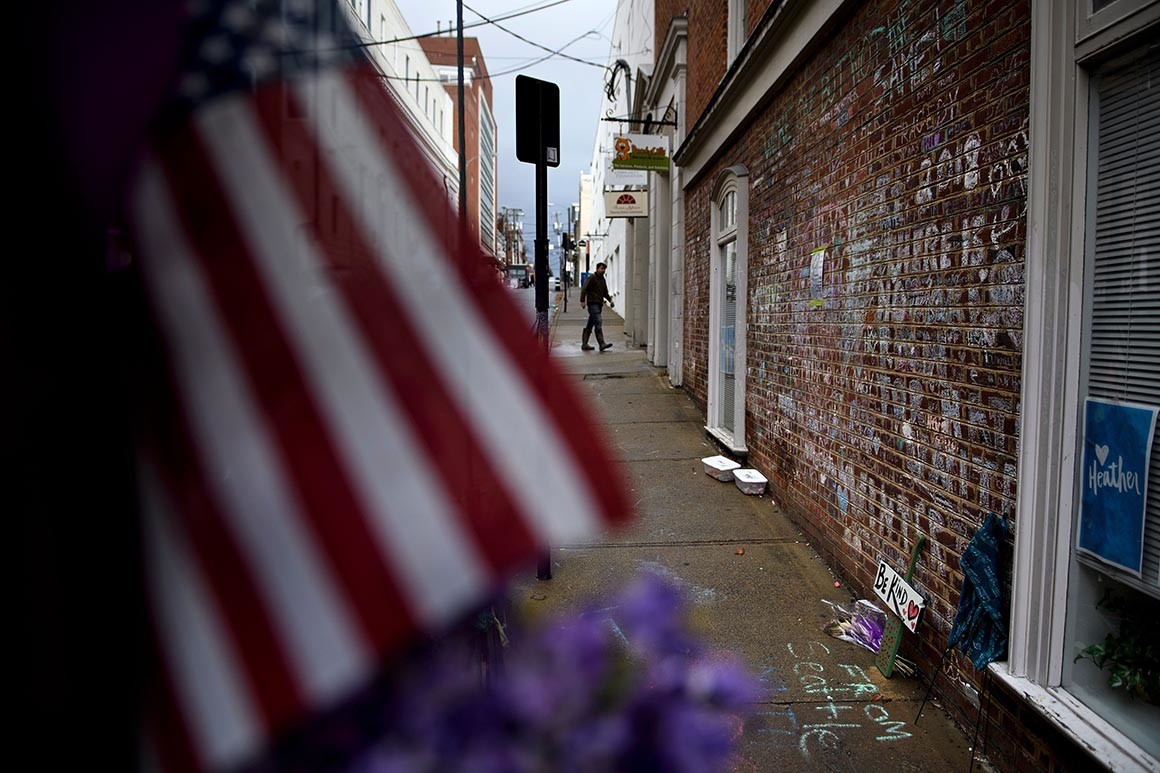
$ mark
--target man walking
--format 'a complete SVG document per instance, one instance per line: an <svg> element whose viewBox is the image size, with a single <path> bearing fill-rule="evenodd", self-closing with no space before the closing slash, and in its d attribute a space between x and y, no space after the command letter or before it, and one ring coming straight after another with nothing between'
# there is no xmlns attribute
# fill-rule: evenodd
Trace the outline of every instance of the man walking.
<svg viewBox="0 0 1160 773"><path fill-rule="evenodd" d="M596 265L596 272L589 276L580 293L580 303L587 306L589 316L583 333L581 350L590 351L594 349L589 343L591 333L594 329L596 337L601 352L613 347L611 343L606 343L603 335L601 318L603 303L606 298L611 308L615 306L609 294L604 276L607 267L605 263L601 262Z"/></svg>

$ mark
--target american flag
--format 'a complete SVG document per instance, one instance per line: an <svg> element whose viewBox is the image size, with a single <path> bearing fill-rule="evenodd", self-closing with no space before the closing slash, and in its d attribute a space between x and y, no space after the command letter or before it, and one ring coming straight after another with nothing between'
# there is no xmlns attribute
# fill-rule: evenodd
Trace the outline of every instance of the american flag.
<svg viewBox="0 0 1160 773"><path fill-rule="evenodd" d="M146 583L160 670L144 756L156 768L230 769L254 760L282 731L339 702L373 676L381 661L419 633L440 632L489 595L502 577L550 545L576 541L626 518L626 500L579 400L530 338L527 324L479 250L458 244L445 188L432 174L378 73L343 31L342 12L327 2L200 2L191 13L186 62L135 179L129 209L144 283L166 351L166 379L139 449Z"/></svg>

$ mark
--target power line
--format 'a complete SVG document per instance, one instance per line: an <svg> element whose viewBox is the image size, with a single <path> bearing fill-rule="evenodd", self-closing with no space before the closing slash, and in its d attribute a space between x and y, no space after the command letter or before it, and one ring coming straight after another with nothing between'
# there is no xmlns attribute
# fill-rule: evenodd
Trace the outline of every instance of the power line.
<svg viewBox="0 0 1160 773"><path fill-rule="evenodd" d="M335 50L342 50L359 49L392 44L431 37L437 37L446 34L442 29L437 31L380 41L367 41L340 47ZM572 1L573 0L556 0L552 2L499 16L494 20L487 20L463 25L464 29L477 27L530 14Z"/></svg>
<svg viewBox="0 0 1160 773"><path fill-rule="evenodd" d="M481 80L488 80L514 73L520 72L545 61L555 56L560 55L562 51L577 42L588 36L588 31L573 39L557 50L553 51L549 49L549 53L520 66L506 70L489 74L485 76L472 76ZM380 77L386 80L391 80L415 83L421 82L432 83L448 83L441 78L426 78L384 75L380 73ZM576 60L605 69L607 66L581 60ZM573 57L566 57L573 60Z"/></svg>
<svg viewBox="0 0 1160 773"><path fill-rule="evenodd" d="M527 62L535 57L525 55L519 56L505 56L489 54L485 57L488 62L499 61L514 61ZM639 56L646 53L650 53L651 49L645 49L627 53L625 57L634 56ZM591 30L587 35L593 34Z"/></svg>
<svg viewBox="0 0 1160 773"><path fill-rule="evenodd" d="M463 2L463 7L499 29L520 40L542 50L547 51L554 55L580 63L604 69L606 67L600 64L570 56L559 51L553 51L547 47L528 39L501 25L495 20L490 19ZM600 34L595 30L591 30L580 37L585 37L593 33Z"/></svg>

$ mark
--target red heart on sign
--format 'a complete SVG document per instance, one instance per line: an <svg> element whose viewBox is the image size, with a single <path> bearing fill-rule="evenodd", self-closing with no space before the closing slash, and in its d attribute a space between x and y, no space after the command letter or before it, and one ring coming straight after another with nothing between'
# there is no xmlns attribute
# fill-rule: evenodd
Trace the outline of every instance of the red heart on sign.
<svg viewBox="0 0 1160 773"><path fill-rule="evenodd" d="M908 619L913 620L917 618L920 610L918 606L911 600L908 604L907 613Z"/></svg>

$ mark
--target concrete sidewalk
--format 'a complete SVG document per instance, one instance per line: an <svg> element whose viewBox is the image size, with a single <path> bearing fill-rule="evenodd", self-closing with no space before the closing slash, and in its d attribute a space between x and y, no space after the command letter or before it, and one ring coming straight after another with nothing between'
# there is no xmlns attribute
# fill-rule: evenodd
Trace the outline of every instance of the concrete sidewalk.
<svg viewBox="0 0 1160 773"><path fill-rule="evenodd" d="M820 629L831 616L822 598L851 605L851 597L768 495L746 497L731 483L721 483L703 474L700 458L720 453L705 434L703 414L682 390L672 388L661 371L649 365L642 350L627 350L620 317L605 308L604 335L615 346L605 353L580 351L580 339L586 316L572 288L567 311L554 318L553 355L571 373L603 422L615 456L622 460L638 517L627 531L607 534L594 544L554 547L552 581L521 580L513 590L515 604L534 614L606 599L643 570L658 572L683 588L694 609L694 619L712 647L737 654L760 676L769 692L756 717L743 729L736 771L820 770L919 770L966 771L970 760L969 742L935 702L928 704L918 725L913 724L924 689L916 678L883 678L870 651L827 635Z"/></svg>

